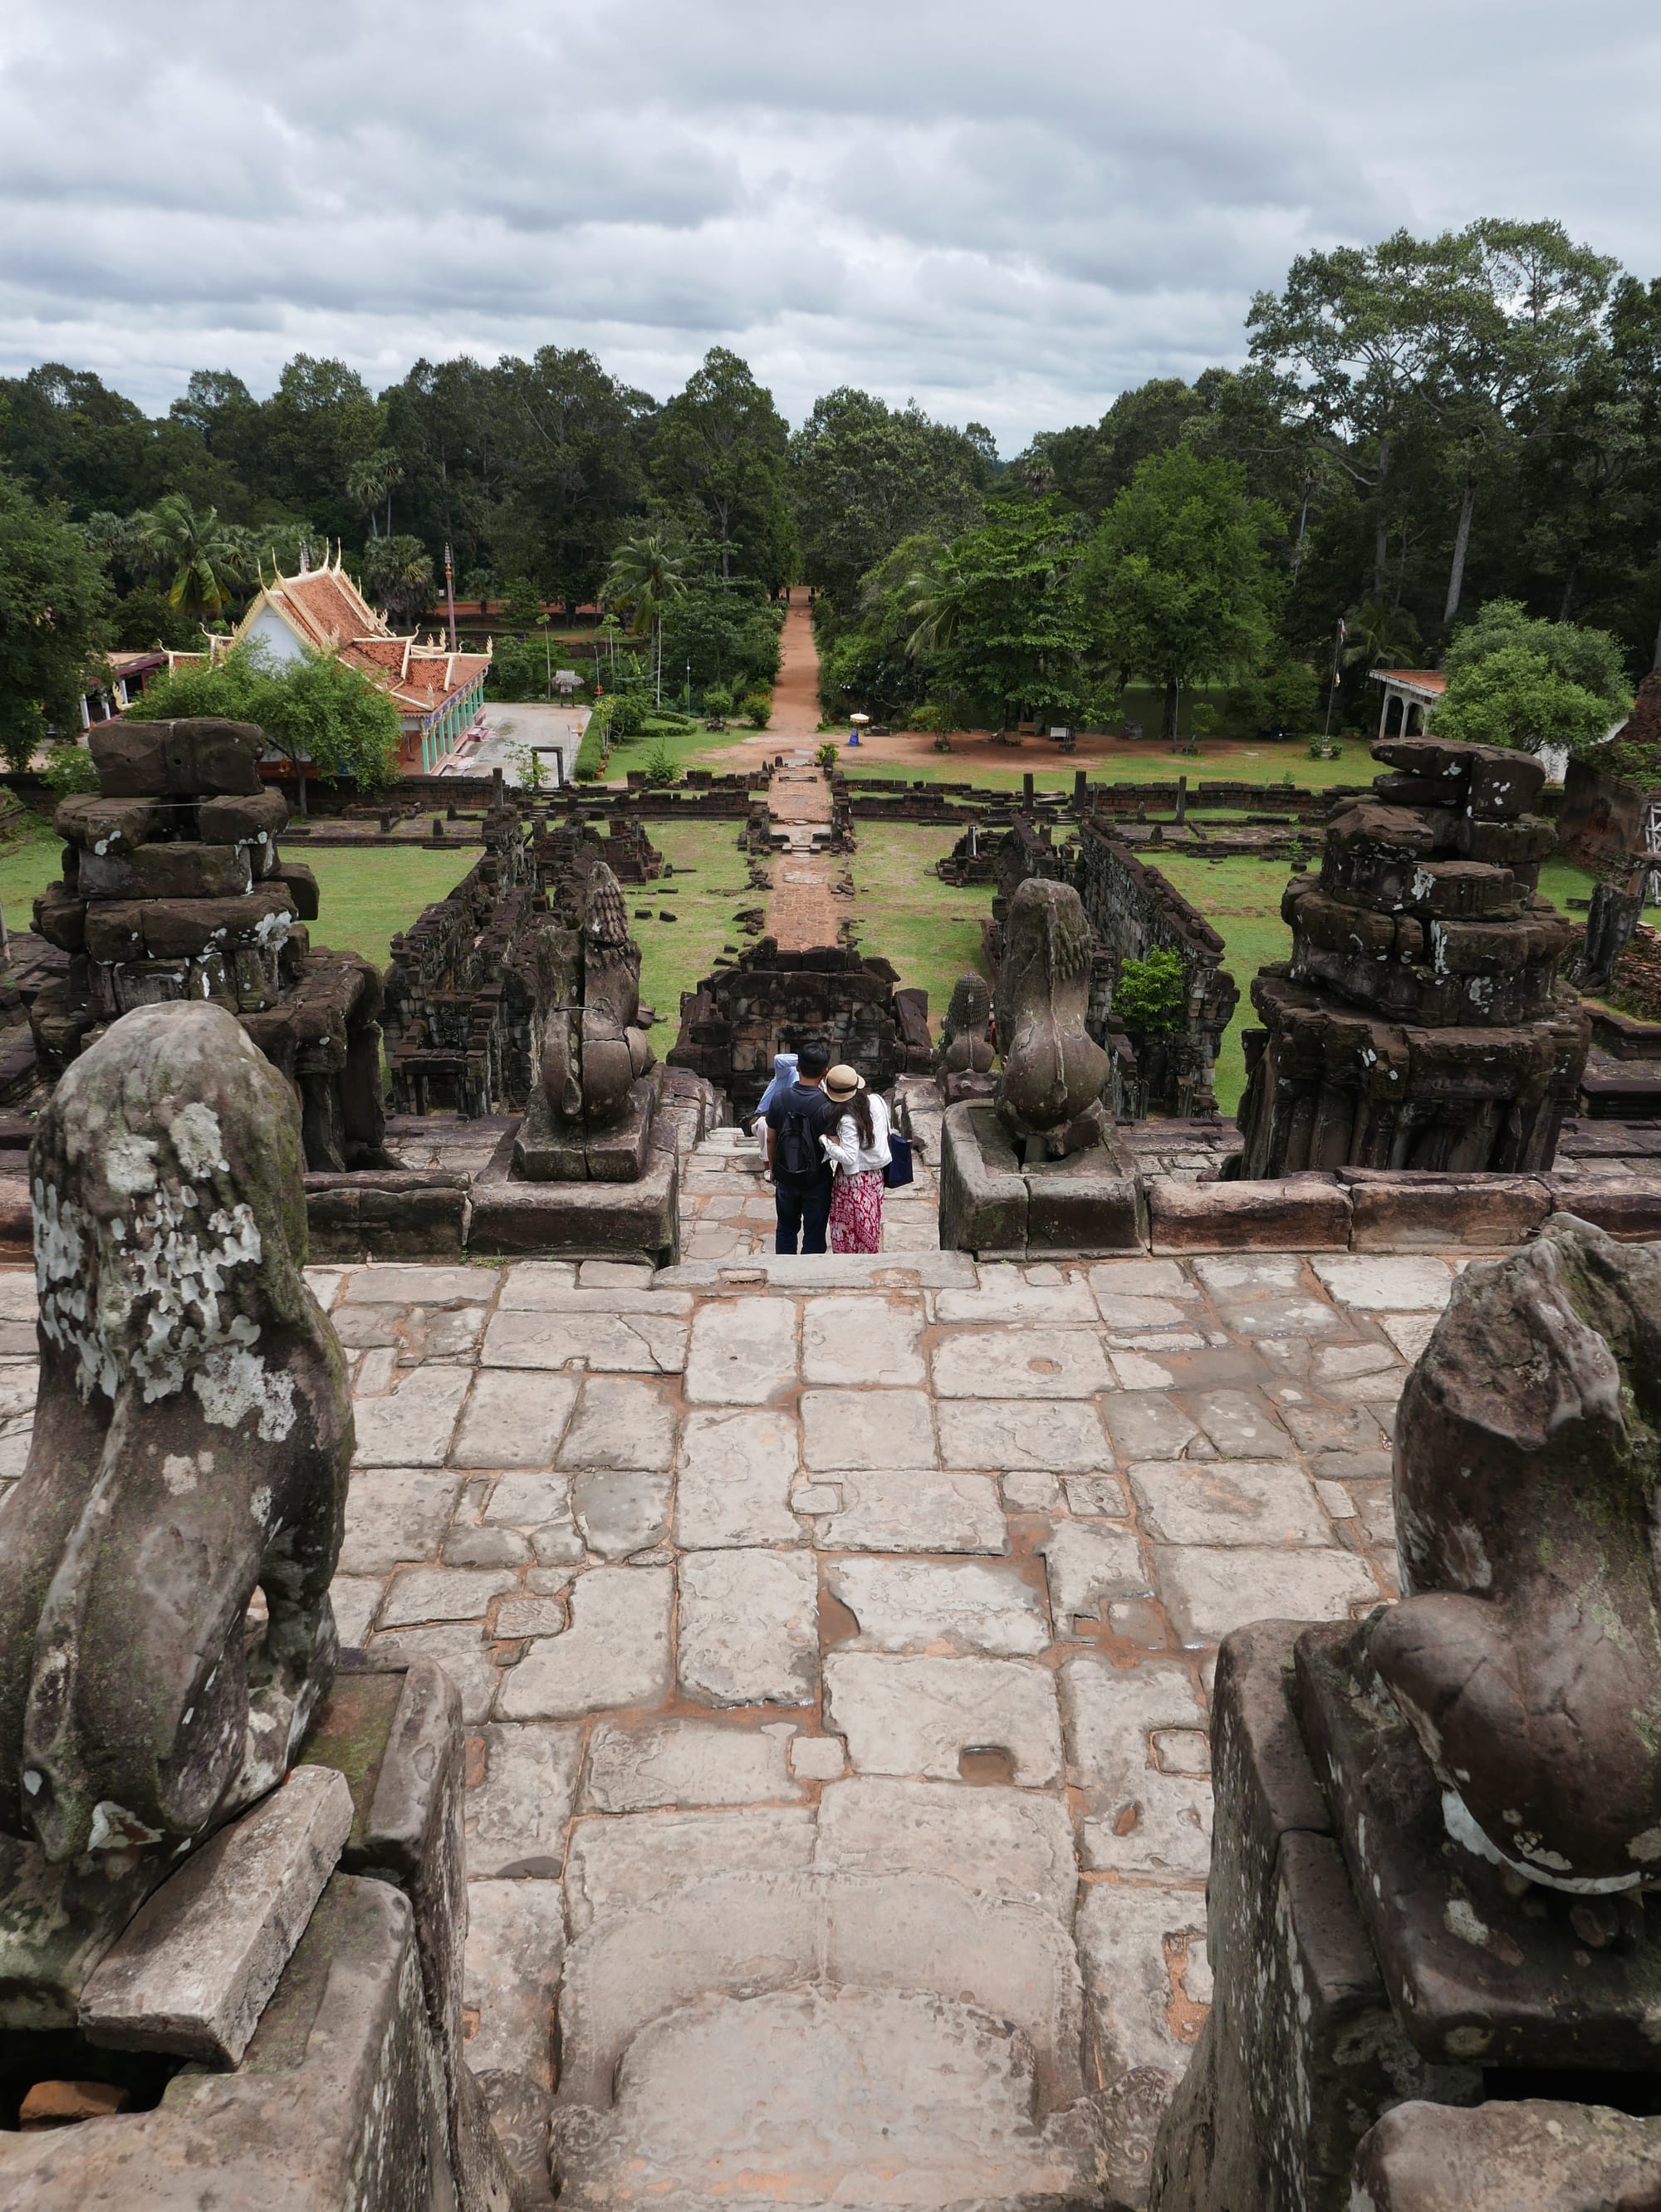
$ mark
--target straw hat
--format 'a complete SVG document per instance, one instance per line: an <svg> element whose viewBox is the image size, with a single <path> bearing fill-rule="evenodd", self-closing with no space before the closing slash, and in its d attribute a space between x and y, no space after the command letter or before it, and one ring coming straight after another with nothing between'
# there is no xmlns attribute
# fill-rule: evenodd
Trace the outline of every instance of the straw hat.
<svg viewBox="0 0 1661 2212"><path fill-rule="evenodd" d="M864 1080L852 1066L838 1063L828 1070L824 1079L824 1088L827 1097L840 1103L848 1099L866 1087Z"/></svg>

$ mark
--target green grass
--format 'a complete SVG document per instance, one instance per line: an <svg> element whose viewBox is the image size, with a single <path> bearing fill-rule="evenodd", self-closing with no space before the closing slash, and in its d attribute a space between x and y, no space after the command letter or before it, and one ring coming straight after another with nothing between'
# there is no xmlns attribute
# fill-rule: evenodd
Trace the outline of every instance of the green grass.
<svg viewBox="0 0 1661 2212"><path fill-rule="evenodd" d="M752 940L738 935L735 915L739 908L765 904L766 894L749 889L747 857L737 849L741 823L679 823L650 821L645 825L652 842L677 871L688 866L696 872L642 885L622 885L633 934L641 948L641 997L662 1018L652 1041L660 1057L665 1056L678 1028L681 997L712 972L725 944L744 946ZM659 910L672 908L679 918L671 924L657 920ZM651 920L635 918L635 909L650 906Z"/></svg>
<svg viewBox="0 0 1661 2212"><path fill-rule="evenodd" d="M446 896L480 858L480 848L471 846L449 850L308 848L295 845L289 855L313 869L319 885L319 916L307 927L312 944L362 954L384 969L390 957L391 935L409 927L426 906Z"/></svg>
<svg viewBox="0 0 1661 2212"><path fill-rule="evenodd" d="M7 848L0 856L0 902L8 928L15 930L32 928L32 900L60 876L62 844L46 818L29 817L33 828L25 841Z"/></svg>
<svg viewBox="0 0 1661 2212"><path fill-rule="evenodd" d="M931 1027L937 1033L959 975L981 968L981 922L991 912L993 885L955 886L943 883L933 872L935 862L951 849L957 834L951 829L865 823L858 826L852 869L856 886L855 916L861 954L886 957L900 972L901 986L927 990Z"/></svg>

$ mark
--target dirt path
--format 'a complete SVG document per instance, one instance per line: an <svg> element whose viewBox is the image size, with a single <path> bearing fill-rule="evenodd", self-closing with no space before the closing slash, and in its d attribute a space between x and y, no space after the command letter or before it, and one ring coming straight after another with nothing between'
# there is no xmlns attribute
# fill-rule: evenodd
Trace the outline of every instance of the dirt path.
<svg viewBox="0 0 1661 2212"><path fill-rule="evenodd" d="M767 901L767 924L782 951L803 951L836 945L839 924L849 910L833 893L833 862L828 854L814 852L813 826L829 823L829 789L811 757L818 739L818 657L806 605L791 607L784 627L780 674L773 693L773 720L762 742L785 757L785 767L776 770L768 797L773 823L786 830L786 845L772 860L773 888Z"/></svg>

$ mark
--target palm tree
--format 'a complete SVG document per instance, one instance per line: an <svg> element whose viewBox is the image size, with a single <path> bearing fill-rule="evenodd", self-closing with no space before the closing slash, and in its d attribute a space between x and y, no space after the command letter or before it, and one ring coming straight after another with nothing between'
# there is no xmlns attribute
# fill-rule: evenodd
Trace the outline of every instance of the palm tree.
<svg viewBox="0 0 1661 2212"><path fill-rule="evenodd" d="M1344 665L1364 665L1368 671L1383 664L1399 668L1412 666L1423 645L1418 625L1410 612L1375 595L1366 599L1348 617L1346 641L1341 657Z"/></svg>
<svg viewBox="0 0 1661 2212"><path fill-rule="evenodd" d="M197 512L181 494L164 495L147 513L131 518L134 538L149 563L164 577L170 569L169 602L209 620L220 618L232 602L244 594L255 564L247 532L220 521L214 506Z"/></svg>
<svg viewBox="0 0 1661 2212"><path fill-rule="evenodd" d="M373 538L380 536L391 537L391 496L393 489L403 480L403 471L394 452L379 447L361 459L349 472L346 487L348 498L355 510L367 517ZM385 504L385 525L384 534L378 527L378 513Z"/></svg>
<svg viewBox="0 0 1661 2212"><path fill-rule="evenodd" d="M432 602L434 588L433 563L419 539L409 535L373 537L364 552L362 572L365 587L381 605L390 620L414 623Z"/></svg>
<svg viewBox="0 0 1661 2212"><path fill-rule="evenodd" d="M662 619L664 610L686 597L688 587L679 555L659 533L644 533L617 546L602 590L602 603L616 605L630 613L635 635L652 635L655 678L655 703L662 706Z"/></svg>

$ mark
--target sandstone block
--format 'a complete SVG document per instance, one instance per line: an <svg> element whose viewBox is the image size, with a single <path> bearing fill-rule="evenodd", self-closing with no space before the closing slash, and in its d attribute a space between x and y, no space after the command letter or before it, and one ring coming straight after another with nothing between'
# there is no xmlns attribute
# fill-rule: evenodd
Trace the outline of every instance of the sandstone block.
<svg viewBox="0 0 1661 2212"><path fill-rule="evenodd" d="M1349 1194L1332 1176L1308 1176L1200 1185L1161 1176L1149 1180L1148 1192L1152 1240L1155 1251L1212 1252L1244 1247L1293 1250L1345 1249L1349 1236Z"/></svg>
<svg viewBox="0 0 1661 2212"><path fill-rule="evenodd" d="M1086 1401L956 1400L942 1402L937 1411L943 1459L949 1468L1008 1472L1030 1470L1050 1474L1092 1472L1112 1465L1112 1455L1094 1404Z"/></svg>
<svg viewBox="0 0 1661 2212"><path fill-rule="evenodd" d="M813 1860L815 1834L815 1814L806 1806L762 1807L687 1813L670 1811L579 1820L572 1832L566 1885L572 1934L581 1936L597 1915L633 1907L665 1893L724 1872L805 1872ZM825 1740L795 1737L795 1746Z"/></svg>
<svg viewBox="0 0 1661 2212"><path fill-rule="evenodd" d="M780 1298L742 1298L707 1302L695 1313L687 1365L686 1396L691 1404L765 1404L797 1380L796 1313L792 1302Z"/></svg>
<svg viewBox="0 0 1661 2212"><path fill-rule="evenodd" d="M951 1474L926 1469L907 1472L852 1473L840 1479L840 1509L816 1519L816 1545L827 1551L965 1553L1005 1553L1009 1541L1007 1526L991 1477L975 1474Z"/></svg>
<svg viewBox="0 0 1661 2212"><path fill-rule="evenodd" d="M1064 1661L1061 1672L1061 1698L1069 1762L1088 1808L1083 1828L1083 1862L1094 1869L1169 1879L1203 1880L1209 1859L1211 1792L1204 1773L1206 1713L1188 1668L1174 1662L1150 1659L1130 1669L1112 1667L1093 1655ZM1167 1756L1201 1772L1167 1771L1161 1765L1161 1742Z"/></svg>
<svg viewBox="0 0 1661 2212"><path fill-rule="evenodd" d="M946 1876L982 1898L1011 1899L1049 1911L1065 1926L1071 1924L1076 1881L1071 1821L1061 1800L997 1784L967 1789L961 1783L860 1776L829 1784L821 1794L815 1863L821 1870L876 1874L912 1872Z"/></svg>
<svg viewBox="0 0 1661 2212"><path fill-rule="evenodd" d="M468 1929L463 1992L464 2005L477 2020L466 2045L466 2062L475 2071L498 2069L525 2075L546 2089L552 2086L555 2012L565 1952L561 1886L552 1881L482 1880L467 1882Z"/></svg>
<svg viewBox="0 0 1661 2212"><path fill-rule="evenodd" d="M571 1510L588 1549L607 1559L624 1559L659 1544L668 1533L672 1479L664 1472L601 1468L588 1469L573 1478Z"/></svg>
<svg viewBox="0 0 1661 2212"><path fill-rule="evenodd" d="M433 1365L411 1370L386 1396L359 1400L355 1408L356 1447L354 1465L363 1468L440 1466L445 1462L471 1377L467 1369Z"/></svg>
<svg viewBox="0 0 1661 2212"><path fill-rule="evenodd" d="M902 1387L920 1385L927 1379L919 1347L924 1322L919 1305L870 1295L816 1297L807 1302L803 1320L802 1376L807 1383Z"/></svg>
<svg viewBox="0 0 1661 2212"><path fill-rule="evenodd" d="M676 1426L674 1407L652 1383L637 1381L591 1376L583 1382L579 1405L558 1454L560 1467L577 1470L599 1467L665 1471L672 1465Z"/></svg>
<svg viewBox="0 0 1661 2212"><path fill-rule="evenodd" d="M790 1503L791 1486L800 1456L794 1417L774 1411L733 1412L699 1409L688 1413L683 1425L676 1489L675 1528L676 1541L686 1549L798 1541L801 1532Z"/></svg>
<svg viewBox="0 0 1661 2212"><path fill-rule="evenodd" d="M804 1390L801 1401L804 1464L813 1471L917 1469L937 1463L930 1399L923 1391L897 1390L870 1391L820 1387Z"/></svg>
<svg viewBox="0 0 1661 2212"><path fill-rule="evenodd" d="M607 1310L597 1300L585 1311L499 1311L487 1327L482 1357L485 1366L561 1370L576 1364L595 1372L677 1374L686 1364L687 1327L680 1318L658 1313L621 1313Z"/></svg>
<svg viewBox="0 0 1661 2212"><path fill-rule="evenodd" d="M753 1727L734 1722L667 1719L633 1726L603 1722L593 1731L584 1799L585 1810L619 1814L676 1808L799 1802L803 1794L787 1771L786 1752L795 1729L786 1723Z"/></svg>
<svg viewBox="0 0 1661 2212"><path fill-rule="evenodd" d="M688 1553L681 1559L678 1651L679 1680L684 1692L703 1702L724 1705L777 1704L796 1705L811 1702L816 1692L818 1643L816 1564L811 1553L746 1549Z"/></svg>
<svg viewBox="0 0 1661 2212"><path fill-rule="evenodd" d="M1256 1547L1154 1547L1155 1578L1179 1638L1190 1648L1212 1645L1234 1629L1265 1618L1340 1621L1383 1599L1374 1576L1361 1560L1338 1549L1272 1550Z"/></svg>
<svg viewBox="0 0 1661 2212"><path fill-rule="evenodd" d="M582 1754L582 1730L579 1726L536 1723L497 1723L484 1726L476 1740L478 1759L469 1758L470 1780L464 1803L468 1870L472 1877L559 1879L564 1860L566 1827L573 1808Z"/></svg>
<svg viewBox="0 0 1661 2212"><path fill-rule="evenodd" d="M352 1799L344 1778L330 1768L302 1765L276 1790L216 1834L151 1896L91 1976L81 1996L81 2024L89 2041L107 2047L173 2051L218 2064L236 2065L332 1871L352 1826Z"/></svg>
<svg viewBox="0 0 1661 2212"><path fill-rule="evenodd" d="M1003 1656L1031 1656L1046 1649L1051 1638L1040 1595L1010 1567L975 1562L946 1563L894 1558L853 1558L836 1560L826 1569L826 1586L859 1622L857 1649L892 1652L955 1653Z"/></svg>
<svg viewBox="0 0 1661 2212"><path fill-rule="evenodd" d="M518 1665L504 1674L497 1700L498 1717L513 1720L579 1718L594 1710L650 1703L668 1691L670 1677L670 1622L673 1575L665 1568L607 1566L580 1575L571 1586L571 1626L560 1636L536 1639Z"/></svg>
<svg viewBox="0 0 1661 2212"><path fill-rule="evenodd" d="M1329 1545L1333 1540L1311 1481L1300 1469L1283 1462L1229 1461L1203 1463L1135 1462L1129 1471L1144 1531L1153 1541L1172 1545Z"/></svg>
<svg viewBox="0 0 1661 2212"><path fill-rule="evenodd" d="M1315 1261L1315 1269L1332 1297L1340 1303L1367 1311L1440 1311L1452 1295L1454 1271L1443 1261L1428 1257L1357 1255Z"/></svg>
<svg viewBox="0 0 1661 2212"><path fill-rule="evenodd" d="M852 1764L859 1772L955 1779L966 1753L1000 1752L1009 1763L1010 1780L1023 1787L1040 1787L1058 1778L1062 1761L1053 1676L1034 1662L985 1658L890 1657L838 1650L824 1662L827 1722L846 1739Z"/></svg>
<svg viewBox="0 0 1661 2212"><path fill-rule="evenodd" d="M1137 1539L1130 1529L1060 1521L1039 1548L1045 1558L1052 1612L1058 1638L1076 1636L1077 1620L1098 1623L1104 1603L1150 1595L1151 1583Z"/></svg>
<svg viewBox="0 0 1661 2212"><path fill-rule="evenodd" d="M941 1340L932 1356L934 1386L938 1396L1009 1399L1082 1398L1114 1386L1096 1331L1082 1328L1013 1327L996 1331L956 1331Z"/></svg>
<svg viewBox="0 0 1661 2212"><path fill-rule="evenodd" d="M476 1376L451 1455L452 1464L463 1468L506 1468L549 1467L577 1399L579 1385L575 1376L485 1369Z"/></svg>

